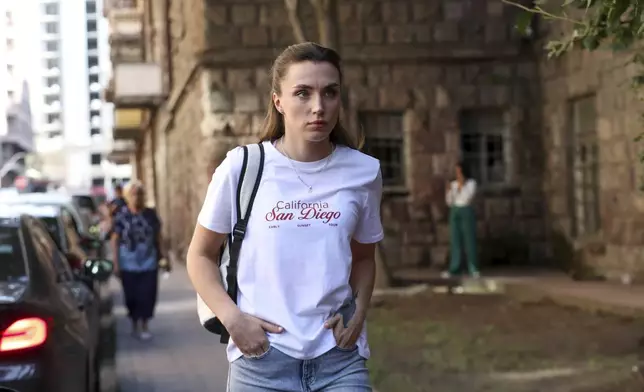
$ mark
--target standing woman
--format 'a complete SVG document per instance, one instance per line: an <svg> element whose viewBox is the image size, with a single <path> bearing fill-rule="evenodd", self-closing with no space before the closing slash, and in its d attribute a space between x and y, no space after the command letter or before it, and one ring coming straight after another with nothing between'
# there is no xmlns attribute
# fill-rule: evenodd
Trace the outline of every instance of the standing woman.
<svg viewBox="0 0 644 392"><path fill-rule="evenodd" d="M294 391L371 391L365 360L371 355L367 344L365 321L374 285L375 269L375 246L383 237L380 213L382 183L379 161L360 152L350 136L340 123L342 76L339 54L332 50L309 42L289 46L276 59L272 69L271 102L264 125L262 143L266 154L262 180L253 207L238 264L238 300L236 305L223 289L217 263L221 245L235 223L236 211L236 188L243 161L242 147L232 149L213 175L188 252L187 265L189 275L198 294L220 319L231 336L226 355L231 363L228 383L230 392ZM354 300L355 307L344 320L338 311L343 304Z"/></svg>
<svg viewBox="0 0 644 392"><path fill-rule="evenodd" d="M443 276L447 278L458 273L461 263L461 259L462 247L464 246L469 271L472 277L478 278L480 274L478 267L477 241L476 237L477 231L474 207L472 205L476 192L477 185L475 180L469 177L465 171L463 165L459 163L455 167L456 179L450 183L448 183L446 195L446 202L450 209L449 217L450 235L450 262L448 271L445 272Z"/></svg>
<svg viewBox="0 0 644 392"><path fill-rule="evenodd" d="M132 181L127 184L124 190L124 197L126 204L114 218L114 225L111 241L115 264L115 274L120 275L128 314L132 324L132 332L134 336L146 341L152 337L148 327L148 322L153 316L157 299L158 277L158 262L161 257L161 251L158 245L162 243L161 238L161 222L154 209L146 208L144 204L145 194L143 185L137 181Z"/></svg>

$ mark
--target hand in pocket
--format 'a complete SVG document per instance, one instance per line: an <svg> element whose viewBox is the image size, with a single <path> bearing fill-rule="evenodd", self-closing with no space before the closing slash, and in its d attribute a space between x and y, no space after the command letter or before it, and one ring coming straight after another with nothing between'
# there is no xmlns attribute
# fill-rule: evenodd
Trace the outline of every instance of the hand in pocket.
<svg viewBox="0 0 644 392"><path fill-rule="evenodd" d="M325 328L332 329L336 341L336 345L341 349L350 350L354 348L362 330L364 320L360 317L355 316L345 325L343 316L338 313L325 322Z"/></svg>

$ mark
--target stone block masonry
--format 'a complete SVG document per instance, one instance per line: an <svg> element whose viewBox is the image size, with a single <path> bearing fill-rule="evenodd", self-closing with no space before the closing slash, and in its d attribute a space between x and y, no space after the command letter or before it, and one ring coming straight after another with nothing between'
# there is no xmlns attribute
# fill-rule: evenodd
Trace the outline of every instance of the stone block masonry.
<svg viewBox="0 0 644 392"><path fill-rule="evenodd" d="M449 239L444 191L455 163L464 158L478 159L476 167L484 171L476 204L483 257L490 259L506 257L539 264L551 253L547 245L552 227L572 228L569 142L568 99L596 92L599 110L595 129L600 139L601 231L587 242L600 242L586 258L601 271L642 270L635 260L620 263L619 259L639 257L636 248L642 243L628 233L641 226L634 213L643 209L644 203L635 191L635 178L641 174L631 161L634 152L630 142L638 112L633 100L618 87L625 77L618 56L576 54L563 61L544 61L539 56L537 43L519 37L513 28L517 10L494 0L391 1L339 0L333 18L337 23L337 48L344 60L346 126L354 130L362 129L369 143L387 146L379 158L391 179L384 192L382 211L387 234L385 249L391 269L410 267L439 267L445 261ZM170 49L173 85L169 103L153 120L155 136L148 143L156 148L143 147L140 159L156 169L156 202L164 216L166 233L174 248L185 251L212 172L232 147L257 140L270 98L269 68L276 55L294 40L282 0L198 0L188 4L171 0ZM316 27L311 6L302 0L300 13L307 38L316 40Z"/></svg>

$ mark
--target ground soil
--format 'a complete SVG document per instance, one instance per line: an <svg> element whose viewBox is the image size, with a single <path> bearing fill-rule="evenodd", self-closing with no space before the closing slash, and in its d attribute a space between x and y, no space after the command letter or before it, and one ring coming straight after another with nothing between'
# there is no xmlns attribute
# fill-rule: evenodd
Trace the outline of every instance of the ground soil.
<svg viewBox="0 0 644 392"><path fill-rule="evenodd" d="M373 356L368 362L374 384L378 392L477 392L481 391L508 392L546 391L551 392L640 392L644 390L644 383L635 378L632 367L638 363L638 343L644 334L644 320L587 312L583 310L563 307L548 301L533 303L522 302L500 295L458 295L425 293L409 298L389 298L371 311L368 323L369 338Z"/></svg>

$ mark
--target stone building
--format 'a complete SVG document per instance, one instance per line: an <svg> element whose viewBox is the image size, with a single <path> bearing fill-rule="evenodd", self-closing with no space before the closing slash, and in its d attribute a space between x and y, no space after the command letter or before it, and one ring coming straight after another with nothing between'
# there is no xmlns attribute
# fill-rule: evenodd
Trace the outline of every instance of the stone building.
<svg viewBox="0 0 644 392"><path fill-rule="evenodd" d="M487 263L510 261L516 264L572 263L568 258L585 261L603 274L644 271L642 252L636 211L644 208L644 201L637 193L635 153L629 136L636 130L637 109L627 87L618 83L628 75L623 70L624 60L609 53L588 54L576 53L556 61L546 61L540 42L554 31L539 30L539 39L520 36L513 27L517 10L496 0L341 0L332 11L336 48L344 58L346 93L345 112L350 128L365 131L365 151L381 159L385 188L382 213L387 234L383 246L388 266L396 273L412 268L440 267L446 260L449 238L444 197L446 181L453 176L453 165L462 159L479 182L478 212L482 259ZM136 141L133 153L137 176L147 184L149 201L161 212L170 245L180 254L186 250L212 172L231 147L256 141L269 99L268 69L279 50L295 42L283 0L196 0L192 1L106 0L106 13L112 26L114 77L105 94L116 106L115 137ZM300 15L307 39L317 40L313 11L308 1L300 1Z"/></svg>

